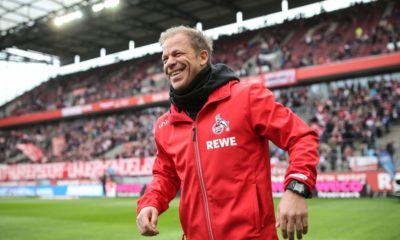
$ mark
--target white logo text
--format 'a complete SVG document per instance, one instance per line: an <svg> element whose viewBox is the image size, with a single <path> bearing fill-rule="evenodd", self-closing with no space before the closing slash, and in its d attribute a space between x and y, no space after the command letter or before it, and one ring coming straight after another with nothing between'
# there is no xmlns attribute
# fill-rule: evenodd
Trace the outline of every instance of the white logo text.
<svg viewBox="0 0 400 240"><path fill-rule="evenodd" d="M221 138L208 141L206 141L207 150L213 149L222 148L230 146L237 146L236 138L234 137L228 137L226 138Z"/></svg>

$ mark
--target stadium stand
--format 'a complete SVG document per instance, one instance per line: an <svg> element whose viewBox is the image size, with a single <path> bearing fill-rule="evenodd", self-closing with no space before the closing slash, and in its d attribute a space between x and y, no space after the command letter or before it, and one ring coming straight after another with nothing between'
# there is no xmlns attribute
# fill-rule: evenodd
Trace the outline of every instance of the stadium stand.
<svg viewBox="0 0 400 240"><path fill-rule="evenodd" d="M386 76L379 76L352 80L327 83L315 84L311 87L303 87L291 89L284 89L275 91L279 101L283 104L290 107L307 121L320 134L320 153L323 158L320 164L320 171L345 170L349 170L349 158L356 155L366 156L369 155L376 155L377 150L387 146L382 146L384 137L389 135L393 128L398 131L400 108L400 81L399 74Z"/></svg>
<svg viewBox="0 0 400 240"><path fill-rule="evenodd" d="M152 138L152 129L156 119L167 110L158 106L144 110L126 113L121 113L109 115L101 117L95 117L35 125L18 129L14 129L1 134L0 140L5 144L2 150L1 163L23 163L34 161L43 162L78 161L76 160L86 161L94 159L115 158L143 157L154 156L155 148ZM37 157L33 157L31 153L27 155L21 154L25 146L30 146L38 151L43 152Z"/></svg>
<svg viewBox="0 0 400 240"><path fill-rule="evenodd" d="M237 73L244 78L262 76L268 72L280 70L301 69L311 66L318 66L374 55L387 56L400 50L400 1L380 1L366 4L358 4L350 8L324 14L308 19L300 18L274 26L252 31L243 30L241 34L221 37L215 43L214 62L223 62L234 68ZM279 102L291 108L313 126L320 134L320 171L351 171L349 158L356 155L376 155L383 148L395 148L398 154L398 143L391 143L393 132L400 133L399 119L400 113L400 73L386 73L384 68L378 75L355 78L350 74L341 82L342 76L333 76L328 79L313 79L294 86L277 87L274 91ZM107 109L95 115L74 115L73 119L54 118L51 122L32 122L7 126L0 129L0 164L10 164L46 162L69 162L154 156L155 150L152 140L152 128L158 116L167 109L167 101L163 100L161 106L148 105L143 109L125 107L111 112ZM159 53L140 58L78 73L54 78L1 107L2 119L19 116L90 105L95 103L141 96L168 91L168 84L162 73L162 67ZM280 162L286 161L286 155L276 148L273 152ZM382 140L377 145L377 139Z"/></svg>
<svg viewBox="0 0 400 240"><path fill-rule="evenodd" d="M320 135L321 147L320 152L326 161L321 161L321 171L332 170L349 170L348 158L357 154L363 155L374 154L379 146L375 143L390 132L392 127L398 128L400 109L400 75L390 75L389 79L380 79L383 77L376 77L371 80L361 79L344 82L336 82L315 84L311 87L319 91L311 91L309 87L298 87L275 90L278 101L291 108L306 120ZM151 156L156 152L152 140L152 128L158 116L165 112L166 108L148 108L147 110L124 113L59 122L51 124L41 124L3 132L0 139L5 142L3 154L1 158L3 163L30 162L29 158L21 153L18 144L32 144L43 151L41 162L86 160L95 159L136 157ZM322 95L320 90L325 88L328 94ZM281 160L286 160L285 156L280 156ZM113 154L109 153L114 148Z"/></svg>
<svg viewBox="0 0 400 240"><path fill-rule="evenodd" d="M399 33L400 19L399 15L400 3L393 1L381 1L368 4L356 5L350 8L335 12L322 14L309 19L299 19L270 27L252 31L245 31L238 35L221 37L215 44L215 51L214 62L223 62L234 68L240 76L250 76L260 74L267 71L301 67L322 64L364 56L382 54L399 51L400 38ZM162 68L159 54L154 55L80 73L55 78L1 107L1 111L4 116L13 116L91 103L106 99L115 99L147 93L156 92L167 89L167 84L162 75ZM363 17L368 16L367 22Z"/></svg>

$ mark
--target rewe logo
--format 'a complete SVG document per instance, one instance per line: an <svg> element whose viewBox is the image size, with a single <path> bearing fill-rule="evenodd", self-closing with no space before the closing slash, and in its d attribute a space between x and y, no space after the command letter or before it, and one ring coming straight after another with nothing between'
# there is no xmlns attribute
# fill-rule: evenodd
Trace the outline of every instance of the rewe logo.
<svg viewBox="0 0 400 240"><path fill-rule="evenodd" d="M215 139L210 141L206 141L207 150L221 148L232 146L237 146L237 142L235 137L229 137L225 138Z"/></svg>
<svg viewBox="0 0 400 240"><path fill-rule="evenodd" d="M229 121L223 119L220 115L221 114L217 114L215 117L215 122L212 127L212 132L219 135L220 134L225 130L228 132L230 131L229 125Z"/></svg>

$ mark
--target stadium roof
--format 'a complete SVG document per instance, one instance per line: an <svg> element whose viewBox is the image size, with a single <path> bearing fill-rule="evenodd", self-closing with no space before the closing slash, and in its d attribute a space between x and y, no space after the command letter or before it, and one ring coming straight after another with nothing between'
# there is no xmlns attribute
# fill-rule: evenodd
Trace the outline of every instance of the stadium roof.
<svg viewBox="0 0 400 240"><path fill-rule="evenodd" d="M92 11L92 6L105 1L93 0L0 0L0 50L12 47L27 50L32 50L60 57L62 65L72 63L75 55L79 55L82 61L100 56L100 48L106 48L107 54L127 50L129 41L133 40L137 47L157 42L160 32L171 26L182 24L194 26L201 21L204 30L235 22L237 12L241 11L245 20L281 10L281 0L195 0L191 1L183 0L121 0L117 8L98 12ZM80 19L60 27L56 27L53 20L58 16L79 10L84 14ZM289 0L289 7L292 8L319 1L316 0Z"/></svg>

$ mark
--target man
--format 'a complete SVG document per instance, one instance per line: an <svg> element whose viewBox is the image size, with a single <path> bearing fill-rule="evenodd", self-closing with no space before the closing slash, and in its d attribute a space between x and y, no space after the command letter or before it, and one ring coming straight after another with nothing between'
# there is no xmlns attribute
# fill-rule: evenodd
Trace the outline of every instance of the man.
<svg viewBox="0 0 400 240"><path fill-rule="evenodd" d="M307 208L305 198L309 197L315 183L316 174L318 137L306 124L289 110L276 102L271 92L259 84L241 84L233 71L223 64L211 65L212 43L200 31L182 26L171 28L161 34L160 41L163 50L162 59L165 73L171 83L170 96L171 106L170 111L159 118L155 127L155 140L158 152L154 164L153 173L154 179L138 202L137 214L137 225L142 235L149 236L159 234L156 228L158 216L168 208L168 204L181 188L180 211L180 220L186 239L195 240L277 239L276 228L280 226L284 238L294 239L294 233L299 240L308 231ZM286 189L278 208L278 220L275 226L274 209L271 186L268 139L289 152L290 162L285 178Z"/></svg>

